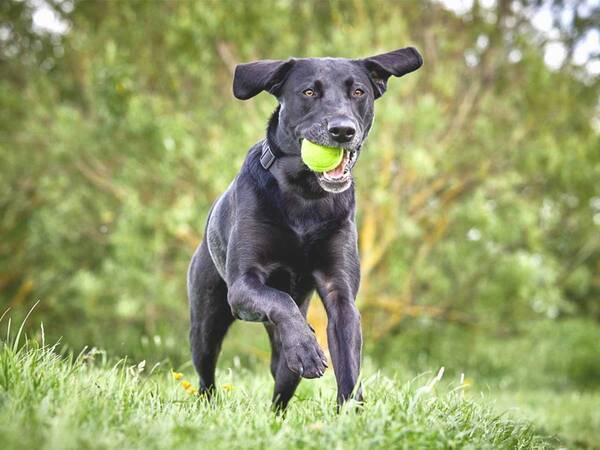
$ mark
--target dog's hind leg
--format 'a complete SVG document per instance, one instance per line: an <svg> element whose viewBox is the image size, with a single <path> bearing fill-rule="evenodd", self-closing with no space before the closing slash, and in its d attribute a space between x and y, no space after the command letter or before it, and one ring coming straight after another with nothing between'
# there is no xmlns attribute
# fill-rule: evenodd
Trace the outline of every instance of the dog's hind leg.
<svg viewBox="0 0 600 450"><path fill-rule="evenodd" d="M300 375L291 371L288 366L282 354L281 346L281 342L276 329L272 324L266 323L265 328L269 336L271 347L271 372L275 383L272 404L274 410L278 412L283 412L286 408L296 389L301 379ZM310 299L308 297L300 306L301 313L306 316Z"/></svg>
<svg viewBox="0 0 600 450"><path fill-rule="evenodd" d="M234 320L227 299L227 287L217 270L212 260L205 239L197 250L192 259L188 273L188 293L190 309L190 340L193 362L200 379L200 392L210 395L214 389L216 364L223 340L231 324Z"/></svg>

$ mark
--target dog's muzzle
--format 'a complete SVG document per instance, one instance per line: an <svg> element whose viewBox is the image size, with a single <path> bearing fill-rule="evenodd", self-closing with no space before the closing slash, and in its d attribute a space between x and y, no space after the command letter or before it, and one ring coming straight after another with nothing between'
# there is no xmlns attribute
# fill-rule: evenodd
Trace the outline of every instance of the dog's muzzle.
<svg viewBox="0 0 600 450"><path fill-rule="evenodd" d="M342 148L344 152L342 160L338 166L333 169L326 172L314 172L317 178L319 185L326 191L334 193L343 192L351 186L352 182L352 169L357 161L358 155L362 141L362 133L359 127L355 127L352 138L346 142L340 142L333 140L332 135L326 123L322 122L314 125L300 133L301 139L306 139L316 144L324 146Z"/></svg>

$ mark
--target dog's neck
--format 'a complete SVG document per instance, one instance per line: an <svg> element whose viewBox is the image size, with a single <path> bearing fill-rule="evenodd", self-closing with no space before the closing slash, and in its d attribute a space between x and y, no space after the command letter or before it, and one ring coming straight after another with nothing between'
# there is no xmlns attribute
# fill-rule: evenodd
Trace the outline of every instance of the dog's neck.
<svg viewBox="0 0 600 450"><path fill-rule="evenodd" d="M267 128L267 141L273 152L277 157L290 156L296 155L300 153L300 144L285 127L282 123L280 126L280 118L281 106L279 104L269 120Z"/></svg>

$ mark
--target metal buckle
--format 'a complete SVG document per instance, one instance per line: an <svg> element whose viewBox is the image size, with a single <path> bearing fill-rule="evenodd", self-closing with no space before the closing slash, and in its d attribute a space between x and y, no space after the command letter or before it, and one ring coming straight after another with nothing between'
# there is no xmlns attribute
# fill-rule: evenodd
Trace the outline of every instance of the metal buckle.
<svg viewBox="0 0 600 450"><path fill-rule="evenodd" d="M260 159L261 164L265 170L268 170L274 162L276 158L274 154L271 150L266 140L264 141L263 142L263 148L262 153Z"/></svg>

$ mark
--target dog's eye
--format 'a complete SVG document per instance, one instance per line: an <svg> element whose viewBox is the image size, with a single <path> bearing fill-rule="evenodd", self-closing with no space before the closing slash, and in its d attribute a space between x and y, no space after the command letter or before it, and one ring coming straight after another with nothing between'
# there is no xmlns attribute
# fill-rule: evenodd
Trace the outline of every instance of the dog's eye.
<svg viewBox="0 0 600 450"><path fill-rule="evenodd" d="M355 97L360 97L364 95L365 94L364 90L358 88L354 90L352 94Z"/></svg>
<svg viewBox="0 0 600 450"><path fill-rule="evenodd" d="M307 89L303 91L303 94L308 97L312 97L316 95L315 91L311 89Z"/></svg>

